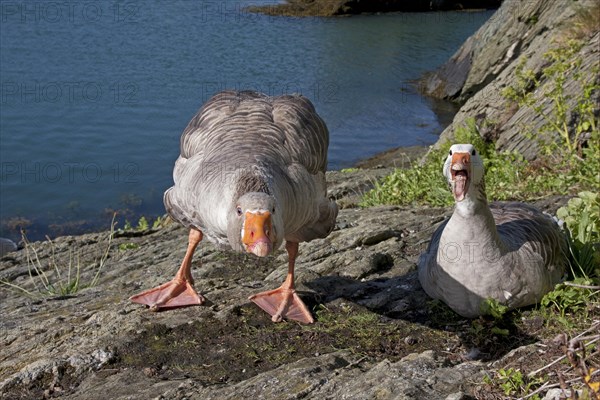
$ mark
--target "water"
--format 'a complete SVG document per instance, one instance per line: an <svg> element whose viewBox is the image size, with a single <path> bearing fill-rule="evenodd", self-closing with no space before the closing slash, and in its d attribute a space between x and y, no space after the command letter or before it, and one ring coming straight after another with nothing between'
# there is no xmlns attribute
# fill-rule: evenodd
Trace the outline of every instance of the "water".
<svg viewBox="0 0 600 400"><path fill-rule="evenodd" d="M228 88L257 90L273 95L298 91L311 99L330 129L329 169L338 169L391 147L433 143L443 127L430 102L419 95L409 83L445 61L491 14L491 12L394 14L331 19L278 18L242 13L242 2L202 2L184 1L162 2L0 2L0 236L18 238L18 226L27 226L31 235L71 233L97 227L108 227L113 210L134 221L139 215L162 215L162 192L172 184L172 166L178 154L179 135L201 104L217 91Z"/></svg>

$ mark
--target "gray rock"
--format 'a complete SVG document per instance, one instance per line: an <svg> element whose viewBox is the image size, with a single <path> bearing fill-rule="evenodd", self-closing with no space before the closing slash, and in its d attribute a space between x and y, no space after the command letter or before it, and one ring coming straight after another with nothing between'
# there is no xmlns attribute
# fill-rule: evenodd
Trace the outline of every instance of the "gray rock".
<svg viewBox="0 0 600 400"><path fill-rule="evenodd" d="M5 238L0 238L0 257L1 257L9 253L17 250L17 246L12 240Z"/></svg>
<svg viewBox="0 0 600 400"><path fill-rule="evenodd" d="M564 38L568 27L575 24L572 19L580 10L591 9L597 2L590 0L575 2L567 0L548 1L538 0L524 2L517 0L505 0L493 16L440 68L422 79L421 88L427 94L464 103L449 126L441 134L438 144L453 137L457 127L464 126L467 119L473 118L478 122L481 134L496 140L497 148L501 150L517 150L528 159L534 159L539 151L536 140L524 134L528 128L535 132L545 123L544 116L550 114L552 106L540 89L533 93L536 103L542 105L542 112L536 112L527 107L519 108L511 101L502 96L502 89L509 86L516 86L517 78L515 71L520 63L525 59L525 67L534 71L539 77L543 68L549 64L543 55ZM579 71L582 76L596 77L596 83L600 79L594 69L600 56L600 34L595 27L589 27L592 33L577 56L582 60ZM581 89L573 74L564 83L566 102L572 106ZM596 90L594 102L597 114L600 102L600 94ZM574 121L577 116L571 115L569 119Z"/></svg>
<svg viewBox="0 0 600 400"><path fill-rule="evenodd" d="M565 390L557 388L554 388L547 391L545 397L544 395L543 400L558 400L571 398L572 394L570 390ZM576 391L577 393L577 397L575 398L580 398L582 391L578 390L580 391Z"/></svg>
<svg viewBox="0 0 600 400"><path fill-rule="evenodd" d="M335 318L374 316L383 326L395 318L404 318L395 342L381 342L399 354L417 353L402 358L364 357L346 350L335 351L331 346L310 348L307 355L258 370L233 364L203 366L203 359L224 360L240 352L256 351L257 362L266 362L261 347L293 352L312 335L322 335L319 318L313 328L299 330L292 324L276 326L246 298L251 294L279 286L287 273L287 257L283 251L262 259L221 250L202 242L194 259L195 286L210 301L206 307L193 307L156 314L129 302L128 297L145 288L153 287L172 278L185 252L187 235L184 229L174 223L136 237L122 236L113 238L101 271L97 270L110 240L107 232L33 243L40 261L38 266L57 290L61 285L54 268L60 268L64 287L70 262L72 278L78 265L80 289L73 293L45 295L41 276L32 273L34 266L23 248L0 260L0 278L31 293L27 296L14 287L0 286L0 393L3 397L58 397L66 399L105 399L108 392L113 399L221 399L247 397L266 398L354 399L358 398L407 399L443 399L462 390L465 377L478 377L484 365L471 361L453 366L439 351L447 346L419 336L428 329L415 322L426 319L429 299L421 289L415 270L416 261L436 227L451 213L449 208L374 207L366 209L347 208L340 211L337 229L327 238L301 244L297 265L297 285L302 296L326 307L341 311ZM346 173L327 174L333 188L343 189ZM352 186L373 172L356 171ZM221 376L223 381L206 383L197 376ZM563 202L563 198L546 202L548 210ZM212 345L196 351L197 341L209 341ZM93 287L86 287L98 273L99 280ZM242 334L239 346L230 337ZM257 337L257 341L242 342L248 337ZM297 335L286 338L288 330ZM279 335L271 336L274 328Z"/></svg>
<svg viewBox="0 0 600 400"><path fill-rule="evenodd" d="M465 393L461 392L457 392L449 395L444 399L447 400L465 400L469 398Z"/></svg>

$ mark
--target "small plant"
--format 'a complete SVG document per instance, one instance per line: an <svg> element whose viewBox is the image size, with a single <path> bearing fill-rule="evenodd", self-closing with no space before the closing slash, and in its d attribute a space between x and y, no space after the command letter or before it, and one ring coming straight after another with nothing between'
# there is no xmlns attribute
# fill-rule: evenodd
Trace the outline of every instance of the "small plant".
<svg viewBox="0 0 600 400"><path fill-rule="evenodd" d="M138 224L136 229L139 231L144 231L149 229L149 224L147 220L143 215L138 221Z"/></svg>
<svg viewBox="0 0 600 400"><path fill-rule="evenodd" d="M571 272L573 276L582 276L585 278L600 278L600 194L586 191L578 194L578 196L569 200L568 204L557 211L557 216L564 221L567 231L571 256L570 260L571 264Z"/></svg>
<svg viewBox="0 0 600 400"><path fill-rule="evenodd" d="M150 228L150 224L146 218L147 217L141 216L138 221L136 226L134 227L131 223L130 221L126 220L123 229L123 231L130 232L136 231L138 232L142 232L147 230ZM153 223L153 228L155 224L160 224L161 222L160 220L159 222L160 216L158 220Z"/></svg>
<svg viewBox="0 0 600 400"><path fill-rule="evenodd" d="M128 243L123 243L118 246L119 250L121 251L125 251L139 248L139 244L137 243L130 242Z"/></svg>
<svg viewBox="0 0 600 400"><path fill-rule="evenodd" d="M569 327L573 324L566 318L568 314L576 315L584 319L588 316L588 305L598 293L597 288L594 292L591 279L578 278L571 282L558 284L554 290L546 294L540 302L543 314L545 314L547 320L557 319L564 327Z"/></svg>
<svg viewBox="0 0 600 400"><path fill-rule="evenodd" d="M508 306L502 304L496 300L492 298L487 298L481 305L481 310L484 315L489 315L496 320L503 320L504 316L509 310Z"/></svg>
<svg viewBox="0 0 600 400"><path fill-rule="evenodd" d="M496 372L496 376L492 378L487 375L484 378L484 382L490 385L498 385L502 390L506 396L516 396L514 395L524 396L528 394L545 381L541 378L530 378L524 375L519 369L507 368L508 369L501 368ZM539 395L535 394L533 396L529 396L530 399L540 399Z"/></svg>
<svg viewBox="0 0 600 400"><path fill-rule="evenodd" d="M152 225L152 229L157 229L164 225L167 219L160 216L158 216Z"/></svg>
<svg viewBox="0 0 600 400"><path fill-rule="evenodd" d="M505 395L512 395L516 394L520 392L524 384L523 375L520 370L516 370L512 368L506 369L500 369L497 373L497 378L501 381L500 386L503 390Z"/></svg>
<svg viewBox="0 0 600 400"><path fill-rule="evenodd" d="M107 240L106 247L102 252L99 258L94 263L94 267L95 271L93 277L87 282L81 282L82 268L79 254L75 255L72 249L69 250L69 254L68 261L66 266L62 265L62 261L57 260L55 253L55 245L53 241L47 237L47 241L51 248L51 254L48 264L48 268L44 268L40 259L38 251L35 247L27 238L25 232L22 231L22 239L25 246L29 278L35 290L34 292L23 287L4 280L0 283L12 289L34 298L49 296L65 296L74 294L84 288L93 287L98 283L99 278L108 258L114 234L115 221L116 213L111 220L111 228Z"/></svg>
<svg viewBox="0 0 600 400"><path fill-rule="evenodd" d="M488 337L490 332L495 335L507 337L510 333L510 330L506 327L515 325L508 317L509 307L502 304L494 298L488 298L482 302L480 306L481 313L489 318L481 317L471 321L471 332L475 338L486 340ZM492 321L488 320L491 316Z"/></svg>

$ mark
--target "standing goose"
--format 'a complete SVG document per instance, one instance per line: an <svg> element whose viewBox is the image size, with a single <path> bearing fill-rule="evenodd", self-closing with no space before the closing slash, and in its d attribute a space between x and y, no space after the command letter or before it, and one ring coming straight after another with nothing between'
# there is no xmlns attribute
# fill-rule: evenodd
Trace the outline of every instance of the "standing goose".
<svg viewBox="0 0 600 400"><path fill-rule="evenodd" d="M456 312L464 317L473 318L482 314L481 304L488 298L492 298L512 309L536 303L560 281L566 268L566 241L560 229L550 217L533 207L522 203L494 203L488 205L485 191L483 162L472 144L456 144L451 147L443 168L443 172L449 183L456 203L453 215L436 230L426 252L421 255L418 264L419 281L429 296L443 301Z"/></svg>
<svg viewBox="0 0 600 400"><path fill-rule="evenodd" d="M250 299L271 315L275 323L285 318L307 323L314 322L311 314L294 290L294 268L299 242L326 237L333 229L338 210L336 203L327 199L325 175L327 162L328 130L309 100L300 95L288 95L273 97L250 91L224 91L209 99L192 119L182 134L180 146L181 154L175 164L173 175L175 184L164 193L164 204L169 215L190 229L188 247L182 263L174 279L166 284L131 297L132 302L148 305L155 310L201 304L206 300L194 290L191 272L191 258L197 246L204 236L216 244L263 257L280 247L284 239L289 259L288 275L285 281L278 289L253 295Z"/></svg>

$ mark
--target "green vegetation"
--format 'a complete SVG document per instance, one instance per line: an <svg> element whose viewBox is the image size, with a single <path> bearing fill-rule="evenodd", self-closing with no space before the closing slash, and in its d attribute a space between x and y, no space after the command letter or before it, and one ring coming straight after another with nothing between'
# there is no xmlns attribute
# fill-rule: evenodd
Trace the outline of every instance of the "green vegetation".
<svg viewBox="0 0 600 400"><path fill-rule="evenodd" d="M600 85L597 79L600 70L597 66L590 75L580 73L582 60L578 55L585 42L572 39L547 52L544 56L548 64L539 74L532 70L525 68L526 60L522 60L515 72L517 79L516 85L506 88L502 94L520 107L526 107L542 117L544 122L541 127L535 130L528 126L523 127L527 136L535 140L541 150L538 164L544 166L534 177L542 188L546 187L549 192L563 191L573 193L572 189L600 191L600 179L598 175L600 168L600 129L593 94L600 90ZM575 98L566 94L565 85L567 81L574 81L580 88L579 95ZM535 92L539 98L550 101L552 108L550 113L546 112L543 103L536 100Z"/></svg>
<svg viewBox="0 0 600 400"><path fill-rule="evenodd" d="M139 248L139 244L137 243L130 242L126 243L123 243L119 244L118 248L120 251L124 251L131 250Z"/></svg>
<svg viewBox="0 0 600 400"><path fill-rule="evenodd" d="M496 300L492 298L488 298L483 302L481 306L481 310L484 315L488 315L492 316L496 320L502 320L504 316L508 311L508 307L502 304Z"/></svg>
<svg viewBox="0 0 600 400"><path fill-rule="evenodd" d="M152 224L152 229L158 229L167 223L167 218L165 217L158 216L154 222Z"/></svg>
<svg viewBox="0 0 600 400"><path fill-rule="evenodd" d="M571 327L575 324L571 320L567 318L567 315L576 315L580 318L587 319L587 311L588 305L598 293L598 289L593 290L592 281L584 278L578 278L571 282L558 284L554 290L546 294L542 299L540 303L540 311L546 320L556 319L566 327Z"/></svg>
<svg viewBox="0 0 600 400"><path fill-rule="evenodd" d="M126 231L139 231L139 232L148 230L149 228L149 224L147 220L144 216L141 216L136 226L134 227L127 219L125 222L123 230Z"/></svg>
<svg viewBox="0 0 600 400"><path fill-rule="evenodd" d="M144 232L150 229L158 229L169 222L168 218L158 217L151 225L143 215L134 228L127 220L123 229L116 230L116 213L113 215L106 243L102 243L100 252L91 263L83 260L83 255L71 248L67 259L60 259L55 254L56 243L46 236L46 245L50 246L50 255L46 262L40 254L40 245L31 243L28 239L24 231L21 232L25 250L29 279L29 285L16 284L5 280L0 280L0 284L9 289L33 298L41 298L49 296L65 296L72 295L83 289L96 286L110 253L115 233L132 232ZM139 243L131 242L127 242L118 244L117 249L122 252L139 248Z"/></svg>
<svg viewBox="0 0 600 400"><path fill-rule="evenodd" d="M536 162L528 162L518 152L496 151L494 143L484 141L474 120L470 119L464 127L457 127L453 143L471 143L477 148L484 162L486 190L489 199L499 201L512 200L527 201L535 200L548 195L574 194L580 191L600 191L600 182L597 171L600 170L600 133L596 125L591 137L582 148L580 157L577 152L569 153L563 146L552 152L543 153ZM431 149L423 161L414 163L409 169L397 169L381 181L375 184L375 188L364 195L361 206L366 207L384 204L400 205L423 204L434 206L448 206L453 204L453 199L442 174L442 166L452 142L447 141L435 149Z"/></svg>
<svg viewBox="0 0 600 400"><path fill-rule="evenodd" d="M508 369L501 368L496 372L495 381L487 375L484 378L484 382L489 384L498 383L503 392L507 396L515 396L517 395L522 396L527 394L542 384L544 380L541 378L530 378L524 375L519 369L507 368ZM529 399L542 399L539 395L535 394Z"/></svg>
<svg viewBox="0 0 600 400"><path fill-rule="evenodd" d="M452 143L448 140L436 149L431 149L423 162L417 162L407 169L398 169L378 183L373 190L365 194L361 206L371 206L381 204L394 204L398 205L419 204L427 204L435 206L447 206L453 204L453 199L442 174L442 166ZM527 187L527 183L521 178L527 174L528 163L517 152L497 152L493 143L486 142L479 133L479 129L474 120L470 119L466 126L457 128L453 143L471 143L477 148L483 160L486 173L486 185L488 197L498 200L508 200L522 198L533 198L541 194Z"/></svg>
<svg viewBox="0 0 600 400"><path fill-rule="evenodd" d="M35 290L29 290L19 285L3 280L0 283L10 289L21 293L33 298L37 298L49 296L63 296L72 295L85 288L96 286L109 255L114 235L115 215L112 216L111 227L106 240L106 246L90 266L82 266L79 253L75 255L73 250L69 250L69 257L67 261L55 259L55 243L47 236L47 242L51 249L51 254L46 267L43 266L36 248L27 238L22 230L22 239L25 246L28 270L29 280ZM93 273L92 277L86 281L81 280L85 269Z"/></svg>
<svg viewBox="0 0 600 400"><path fill-rule="evenodd" d="M138 221L136 226L133 226L130 221L126 220L122 231L129 232L142 232L146 231L150 229L158 229L168 223L168 218L159 216L151 224L145 216L141 216Z"/></svg>
<svg viewBox="0 0 600 400"><path fill-rule="evenodd" d="M568 234L569 246L571 253L570 259L572 276L582 276L585 278L600 278L600 196L598 193L586 192L581 192L578 196L569 200L568 204L557 211L557 216L564 221Z"/></svg>
<svg viewBox="0 0 600 400"><path fill-rule="evenodd" d="M144 231L149 229L149 225L147 219L143 216L139 219L137 227L138 232L139 231Z"/></svg>

